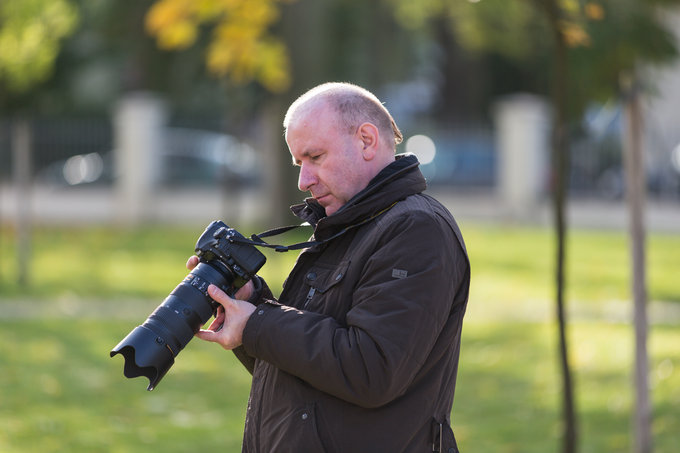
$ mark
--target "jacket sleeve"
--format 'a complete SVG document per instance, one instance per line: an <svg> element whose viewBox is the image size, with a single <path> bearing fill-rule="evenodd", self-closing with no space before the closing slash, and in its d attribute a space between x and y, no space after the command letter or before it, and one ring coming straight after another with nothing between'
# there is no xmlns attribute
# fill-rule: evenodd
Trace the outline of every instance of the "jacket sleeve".
<svg viewBox="0 0 680 453"><path fill-rule="evenodd" d="M261 304L250 318L244 332L243 343L248 353L300 378L323 392L364 407L378 407L386 404L404 393L423 366L451 313L456 311L454 300L463 308L467 295L465 280L469 278L469 266L463 249L449 225L438 217L407 213L402 217L381 227L380 240L371 256L364 264L361 278L353 291L351 308L346 315L345 324L331 317L275 304ZM455 297L462 287L466 297Z"/></svg>
<svg viewBox="0 0 680 453"><path fill-rule="evenodd" d="M253 278L254 290L248 301L254 305L259 305L268 301L273 301L274 297L270 289L263 278L257 275ZM245 350L243 346L239 346L233 350L234 354L252 376L254 370L255 358L249 355Z"/></svg>

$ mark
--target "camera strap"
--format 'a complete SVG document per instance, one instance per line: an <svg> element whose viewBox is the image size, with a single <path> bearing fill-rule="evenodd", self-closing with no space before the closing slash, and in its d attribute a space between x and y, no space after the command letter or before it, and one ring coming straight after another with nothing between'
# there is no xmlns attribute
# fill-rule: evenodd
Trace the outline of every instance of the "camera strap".
<svg viewBox="0 0 680 453"><path fill-rule="evenodd" d="M380 211L357 223L349 225L330 237L319 241L310 241L289 245L280 245L267 243L263 238L279 235L300 227L311 226L307 221L299 225L293 225L275 228L266 231L259 234L255 234L251 235L251 239L233 237L232 240L235 242L262 247L271 248L278 252L286 252L292 250L298 250L327 243L343 235L352 229L357 228L371 221L395 206L397 202L396 201Z"/></svg>

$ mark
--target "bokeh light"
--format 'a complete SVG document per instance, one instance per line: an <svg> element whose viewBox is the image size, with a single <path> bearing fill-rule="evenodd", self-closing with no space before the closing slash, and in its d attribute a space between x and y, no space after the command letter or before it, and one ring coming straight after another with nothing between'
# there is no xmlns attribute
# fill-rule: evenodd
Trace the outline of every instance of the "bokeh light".
<svg viewBox="0 0 680 453"><path fill-rule="evenodd" d="M414 135L407 140L405 146L406 152L416 155L420 163L424 165L431 163L434 159L436 154L436 146L433 140L429 137L425 135Z"/></svg>

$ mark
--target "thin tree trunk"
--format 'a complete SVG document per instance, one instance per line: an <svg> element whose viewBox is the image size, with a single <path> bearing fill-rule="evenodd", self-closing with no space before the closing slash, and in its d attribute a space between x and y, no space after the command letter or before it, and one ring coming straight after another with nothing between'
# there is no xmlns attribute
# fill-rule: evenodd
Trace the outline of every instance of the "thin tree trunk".
<svg viewBox="0 0 680 453"><path fill-rule="evenodd" d="M567 453L575 453L577 449L577 440L578 436L573 384L569 360L565 303L565 273L567 228L565 216L569 169L568 122L568 59L566 43L560 29L560 12L558 4L554 1L545 1L537 0L536 5L543 8L554 36L555 51L553 59L553 101L555 112L553 127L553 174L554 178L553 197L554 217L556 236L556 312L559 335L559 362L562 376L563 442L562 452Z"/></svg>
<svg viewBox="0 0 680 453"><path fill-rule="evenodd" d="M644 217L645 177L642 147L642 125L639 96L637 82L634 75L622 75L621 83L626 99L625 107L626 127L624 146L624 161L626 177L627 199L629 210L629 232L632 279L631 288L634 302L633 319L635 334L635 352L634 371L635 407L633 418L634 445L633 452L638 453L651 453L653 448L651 429L651 406L649 398L647 338L648 326L646 307L646 298L645 234Z"/></svg>
<svg viewBox="0 0 680 453"><path fill-rule="evenodd" d="M577 449L577 428L572 377L568 351L567 328L567 322L565 306L565 272L567 228L565 216L567 183L569 165L566 108L566 50L562 42L562 48L556 52L556 88L556 115L554 127L554 163L555 177L554 200L554 217L557 240L556 271L556 305L559 335L559 347L560 363L563 381L563 414L564 418L563 449L564 453L574 453Z"/></svg>

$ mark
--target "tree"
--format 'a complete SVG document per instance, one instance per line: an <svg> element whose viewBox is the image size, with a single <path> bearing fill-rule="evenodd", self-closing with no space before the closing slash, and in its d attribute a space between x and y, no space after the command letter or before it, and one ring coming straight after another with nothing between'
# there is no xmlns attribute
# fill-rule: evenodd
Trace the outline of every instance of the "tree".
<svg viewBox="0 0 680 453"><path fill-rule="evenodd" d="M287 50L281 40L270 34L268 29L280 17L279 4L284 0L239 0L225 1L203 0L199 1L185 0L159 0L152 5L147 15L146 24L147 30L156 37L160 48L169 50L183 49L195 44L203 24L213 24L212 37L206 49L206 61L208 69L218 76L229 76L231 80L237 83L243 83L255 80L273 92L282 92L290 86L290 74Z"/></svg>
<svg viewBox="0 0 680 453"><path fill-rule="evenodd" d="M6 88L0 91L0 105L3 98L8 97L13 93L23 93L50 77L55 60L59 52L61 41L74 30L78 20L78 11L66 0L10 0L0 3L0 84ZM30 252L29 236L30 222L29 214L26 209L31 169L30 125L26 118L16 119L13 129L13 148L15 172L19 210L17 223L18 279L20 284L28 283L28 256Z"/></svg>
<svg viewBox="0 0 680 453"><path fill-rule="evenodd" d="M568 34L563 30L570 29L562 23L562 12L559 5L554 1L536 2L543 7L548 22L552 31L554 47L552 97L555 113L553 123L553 168L554 185L553 190L554 224L556 232L556 272L555 276L556 288L555 295L559 337L559 354L563 383L563 414L564 418L563 439L563 452L572 453L577 450L578 433L572 376L569 360L566 328L567 324L564 299L566 248L566 232L565 209L569 163L568 144L568 83L569 71L567 51L568 47Z"/></svg>
<svg viewBox="0 0 680 453"><path fill-rule="evenodd" d="M7 0L0 3L0 81L10 92L25 92L35 84L45 81L51 74L54 62L59 52L61 41L75 30L78 20L78 10L66 0Z"/></svg>
<svg viewBox="0 0 680 453"><path fill-rule="evenodd" d="M635 389L635 411L633 421L635 445L633 451L637 453L651 453L653 446L651 428L651 404L649 396L649 389L647 341L647 316L646 309L647 295L646 291L645 236L643 207L645 195L645 177L642 147L642 127L639 90L639 83L635 75L627 73L622 75L622 91L625 98L626 136L624 144L624 158L629 216L630 251L632 276L631 283L634 309L635 349L634 377Z"/></svg>
<svg viewBox="0 0 680 453"><path fill-rule="evenodd" d="M671 35L657 19L654 1L618 3L589 1L581 7L574 2L533 0L538 8L542 8L553 32L555 46L553 102L555 106L554 141L556 187L554 192L555 218L558 240L557 273L557 300L565 394L565 452L577 451L577 436L574 406L565 392L571 392L566 349L563 293L564 243L565 237L564 211L566 180L568 176L568 145L566 134L570 108L567 99L572 98L572 111L580 112L589 100L603 95L610 96L618 90L623 91L629 99L626 103L628 137L624 150L627 178L627 191L630 202L631 234L631 265L633 272L634 323L636 340L634 374L635 389L634 450L639 453L652 452L651 415L649 397L647 351L646 347L647 321L645 309L644 232L642 221L642 200L644 196L644 164L641 156L639 107L636 88L630 80L639 61L661 61L675 57L677 53ZM569 80L570 67L577 68L587 75L585 79ZM592 83L592 89L579 94L579 82ZM572 52L574 61L570 61L567 51L569 47L579 49Z"/></svg>

